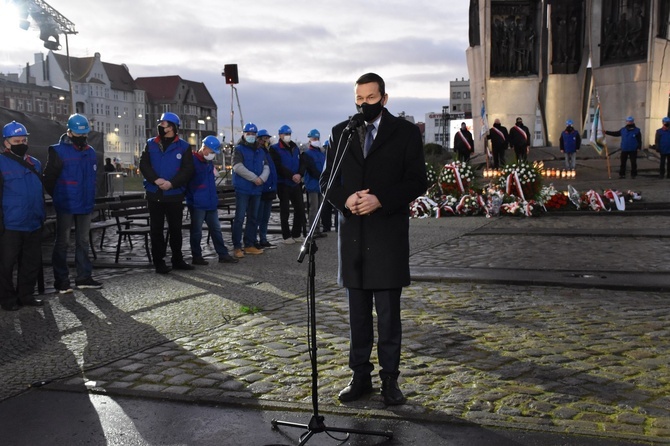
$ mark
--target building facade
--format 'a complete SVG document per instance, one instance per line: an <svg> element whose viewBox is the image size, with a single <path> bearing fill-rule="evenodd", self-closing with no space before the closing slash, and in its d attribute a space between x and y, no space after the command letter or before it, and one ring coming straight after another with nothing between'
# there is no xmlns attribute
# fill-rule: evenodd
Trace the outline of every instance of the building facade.
<svg viewBox="0 0 670 446"><path fill-rule="evenodd" d="M21 82L33 82L38 86L53 87L69 90L70 81L72 85L72 101L75 107L75 112L83 114L89 119L92 129L104 134L104 156L117 160L124 167L136 166L139 155L145 144L145 93L136 86L127 66L103 62L99 52L92 57L68 57L51 51L45 56L41 53L35 54L34 64L28 65L21 74Z"/></svg>
<svg viewBox="0 0 670 446"><path fill-rule="evenodd" d="M458 126L462 120L472 119L472 99L470 89L470 81L463 78L450 81L450 104L442 107L442 112L434 112L426 113L425 118L425 144L432 143L441 145L446 149L450 149L454 146L451 136L451 121L459 121Z"/></svg>
<svg viewBox="0 0 670 446"><path fill-rule="evenodd" d="M0 105L8 109L35 115L58 122L65 123L70 115L70 110L71 98L68 90L51 87L44 87L29 83L19 82L19 75L17 73L5 75L0 73Z"/></svg>
<svg viewBox="0 0 670 446"><path fill-rule="evenodd" d="M204 83L185 80L175 74L171 76L143 77L135 79L136 84L145 91L147 100L145 126L144 133L146 138L156 135L156 129L157 121L164 112L174 112L180 117L181 123L179 132L181 138L187 141L194 147L199 147L203 139L209 135L217 135L217 106Z"/></svg>

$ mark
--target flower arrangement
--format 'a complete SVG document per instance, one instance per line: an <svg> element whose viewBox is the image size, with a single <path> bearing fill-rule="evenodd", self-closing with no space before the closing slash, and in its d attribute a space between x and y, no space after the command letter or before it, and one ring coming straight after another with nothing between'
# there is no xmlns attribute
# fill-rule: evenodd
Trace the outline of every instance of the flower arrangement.
<svg viewBox="0 0 670 446"><path fill-rule="evenodd" d="M410 204L410 218L425 218L433 216L434 210L437 205L433 200L426 196L420 196Z"/></svg>
<svg viewBox="0 0 670 446"><path fill-rule="evenodd" d="M498 181L500 186L505 189L507 194L519 196L523 199L528 200L537 198L542 186L540 166L536 163L531 164L521 160L519 163L508 164L502 168L501 175Z"/></svg>
<svg viewBox="0 0 670 446"><path fill-rule="evenodd" d="M475 174L472 168L469 164L458 161L456 161L444 166L439 176L438 181L443 193L449 195L460 195L465 193L474 187Z"/></svg>
<svg viewBox="0 0 670 446"><path fill-rule="evenodd" d="M427 182L431 186L438 182L438 174L436 170L433 166L432 164L426 163L425 163Z"/></svg>

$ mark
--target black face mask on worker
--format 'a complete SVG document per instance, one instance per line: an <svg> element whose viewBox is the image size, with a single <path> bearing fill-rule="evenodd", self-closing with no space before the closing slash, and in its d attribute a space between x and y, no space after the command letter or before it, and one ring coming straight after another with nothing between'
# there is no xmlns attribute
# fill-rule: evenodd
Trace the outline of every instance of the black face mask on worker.
<svg viewBox="0 0 670 446"><path fill-rule="evenodd" d="M364 102L360 105L356 105L357 111L362 114L365 121L369 123L375 120L383 110L382 97L377 103L371 104Z"/></svg>
<svg viewBox="0 0 670 446"><path fill-rule="evenodd" d="M28 145L26 144L17 144L15 145L11 145L10 149L12 153L22 158L24 157L28 150Z"/></svg>
<svg viewBox="0 0 670 446"><path fill-rule="evenodd" d="M159 125L157 129L158 129L158 133L161 138L165 137L166 133L166 127L161 126Z"/></svg>
<svg viewBox="0 0 670 446"><path fill-rule="evenodd" d="M70 138L74 146L80 149L84 149L87 145L87 136L73 136Z"/></svg>

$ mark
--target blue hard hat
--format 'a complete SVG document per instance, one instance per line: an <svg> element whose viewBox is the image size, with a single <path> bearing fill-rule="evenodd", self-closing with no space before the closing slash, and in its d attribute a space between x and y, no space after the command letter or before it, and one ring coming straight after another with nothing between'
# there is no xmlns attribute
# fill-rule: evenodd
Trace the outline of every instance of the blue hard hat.
<svg viewBox="0 0 670 446"><path fill-rule="evenodd" d="M25 126L15 121L12 121L3 127L2 137L7 138L21 136L28 136L29 134Z"/></svg>
<svg viewBox="0 0 670 446"><path fill-rule="evenodd" d="M166 112L161 115L161 117L158 121L158 122L165 121L172 123L179 128L180 124L180 118L174 113L170 112Z"/></svg>
<svg viewBox="0 0 670 446"><path fill-rule="evenodd" d="M288 134L288 135L292 134L292 132L291 128L287 125L282 125L278 130L278 134Z"/></svg>
<svg viewBox="0 0 670 446"><path fill-rule="evenodd" d="M67 128L72 132L78 134L88 134L90 131L90 127L88 119L84 116L80 114L73 114L68 118Z"/></svg>
<svg viewBox="0 0 670 446"><path fill-rule="evenodd" d="M626 118L626 122L634 122L634 118L633 116L629 116Z"/></svg>
<svg viewBox="0 0 670 446"><path fill-rule="evenodd" d="M270 137L271 136L266 129L260 129L257 134L257 137L261 137L266 136Z"/></svg>
<svg viewBox="0 0 670 446"><path fill-rule="evenodd" d="M315 138L320 139L320 134L318 130L317 129L313 129L309 131L307 135L308 138Z"/></svg>
<svg viewBox="0 0 670 446"><path fill-rule="evenodd" d="M256 125L252 123L246 123L243 129L244 134L245 133L258 133L258 129Z"/></svg>
<svg viewBox="0 0 670 446"><path fill-rule="evenodd" d="M664 117L663 116L662 121L664 123L670 123L670 117L666 117L668 116Z"/></svg>
<svg viewBox="0 0 670 446"><path fill-rule="evenodd" d="M221 143L217 137L213 135L209 135L203 139L203 144L210 149L216 154L220 154L220 149Z"/></svg>
<svg viewBox="0 0 670 446"><path fill-rule="evenodd" d="M573 126L573 121L571 120L567 120L566 122L566 126Z"/></svg>

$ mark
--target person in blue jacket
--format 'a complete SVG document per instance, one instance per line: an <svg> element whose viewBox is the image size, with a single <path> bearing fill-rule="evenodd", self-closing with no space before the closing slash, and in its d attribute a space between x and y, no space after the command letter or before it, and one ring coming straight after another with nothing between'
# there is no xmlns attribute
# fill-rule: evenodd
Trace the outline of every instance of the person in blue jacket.
<svg viewBox="0 0 670 446"><path fill-rule="evenodd" d="M180 139L178 134L180 123L179 117L171 112L164 112L158 121L158 135L148 140L140 159L140 170L144 178L144 184L150 217L150 234L152 255L156 273L166 274L173 268L183 270L191 270L195 268L184 261L182 250L182 236L183 204L186 187L193 174L193 160L192 151L188 142ZM167 265L164 259L167 250L164 231L164 226L166 219L168 227L172 268Z"/></svg>
<svg viewBox="0 0 670 446"><path fill-rule="evenodd" d="M28 155L28 133L26 127L13 120L2 128L3 150L0 156L0 306L7 311L17 311L22 305L33 306L43 306L43 301L33 296L42 260L41 240L45 211L40 162L35 158ZM17 265L17 283L14 287L13 271Z"/></svg>
<svg viewBox="0 0 670 446"><path fill-rule="evenodd" d="M210 135L204 138L201 148L193 154L194 162L194 174L186 189L186 202L191 215L190 242L192 257L192 265L207 265L208 261L203 258L201 245L203 221L206 223L216 252L219 258L219 263L237 263L238 261L229 254L223 239L218 213L218 199L213 161L216 155L220 154L221 143L216 136Z"/></svg>
<svg viewBox="0 0 670 446"><path fill-rule="evenodd" d="M655 146L660 155L660 178L664 178L666 171L666 163L667 165L667 178L670 178L670 117L662 117L662 128L657 129L655 139Z"/></svg>
<svg viewBox="0 0 670 446"><path fill-rule="evenodd" d="M278 177L277 192L280 204L280 224L284 244L292 244L303 240L302 236L305 219L305 214L302 187L302 181L304 173L304 166L300 161L300 152L296 143L291 140L292 130L288 125L283 125L278 129L279 141L270 147L270 152L276 168ZM292 226L289 226L290 207L293 206L293 217Z"/></svg>
<svg viewBox="0 0 670 446"><path fill-rule="evenodd" d="M258 227L258 238L255 247L258 249L273 249L277 247L268 241L267 236L269 220L271 216L272 206L274 201L277 196L277 171L269 152L270 140L271 136L266 129L260 129L257 134L257 139L260 149L264 151L265 155L265 160L270 172L268 178L263 185L257 219Z"/></svg>
<svg viewBox="0 0 670 446"><path fill-rule="evenodd" d="M92 263L89 257L89 234L91 218L95 203L97 170L97 159L95 150L87 143L87 136L90 131L89 120L83 114L72 114L68 120L66 133L62 135L58 143L48 148L48 156L43 175L44 188L51 195L56 213L56 236L53 249L52 260L54 279L54 288L61 294L72 292L67 259L67 255L71 228L74 223L75 230L75 263L76 271L75 286L80 289L90 288L99 289L103 285L92 278Z"/></svg>
<svg viewBox="0 0 670 446"><path fill-rule="evenodd" d="M566 129L562 132L559 140L560 146L560 150L565 156L565 170L575 170L576 166L576 152L581 148L581 137L578 131L574 129L572 120L566 120Z"/></svg>
<svg viewBox="0 0 670 446"><path fill-rule="evenodd" d="M637 174L637 153L641 148L642 141L640 129L636 127L633 116L627 116L625 126L618 131L606 131L605 133L610 136L621 137L621 160L619 176L622 179L626 177L626 167L628 159L630 159L631 169L631 178L636 178Z"/></svg>
<svg viewBox="0 0 670 446"><path fill-rule="evenodd" d="M314 239L327 236L327 234L323 233L319 224L315 224L316 215L321 204L322 200L322 196L319 183L320 177L325 161L326 154L321 151L320 132L316 129L312 129L307 135L309 142L308 148L303 152L301 156L305 169L304 183L307 194L309 226L315 225Z"/></svg>
<svg viewBox="0 0 670 446"><path fill-rule="evenodd" d="M265 153L259 146L257 139L258 128L254 123L247 123L243 129L243 135L234 150L232 161L233 176L232 181L235 189L236 205L232 231L234 257L243 258L245 254L254 255L264 254L264 250L255 247L257 228L257 217L263 185L268 179L270 171L266 161ZM246 217L246 226L243 225ZM245 245L242 250L242 241Z"/></svg>

